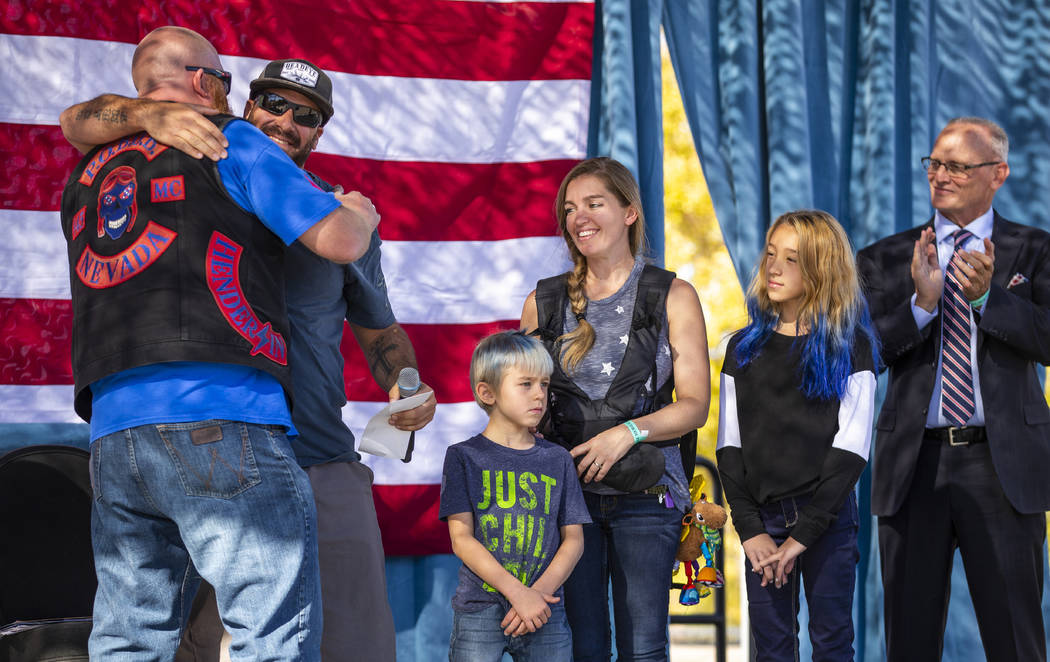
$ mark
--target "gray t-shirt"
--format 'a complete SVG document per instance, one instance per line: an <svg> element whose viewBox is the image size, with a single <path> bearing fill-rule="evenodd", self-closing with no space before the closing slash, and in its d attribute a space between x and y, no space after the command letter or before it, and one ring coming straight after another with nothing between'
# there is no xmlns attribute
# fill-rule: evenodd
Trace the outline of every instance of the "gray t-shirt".
<svg viewBox="0 0 1050 662"><path fill-rule="evenodd" d="M637 258L630 274L618 291L604 299L587 301L586 318L594 329L596 336L594 345L583 357L571 378L591 399L603 398L616 376L627 349L639 282L645 264ZM678 446L663 447L666 470L659 483L665 485L670 490L676 508L684 512L690 505L688 487ZM633 415L640 417L646 397L654 396L654 391L666 383L672 372L672 362L666 322L659 334L656 361L656 386L651 375L645 386L646 395L639 399ZM563 329L567 333L572 331L579 325L568 303L563 316ZM619 494L620 492L599 483L587 483L583 489L601 494Z"/></svg>
<svg viewBox="0 0 1050 662"><path fill-rule="evenodd" d="M571 457L565 449L538 437L533 447L523 450L511 449L496 443L480 434L470 439L450 446L445 455L440 495L439 517L443 520L454 514L472 512L474 524L474 535L502 566L528 586L532 585L548 567L561 543L560 526L590 523L590 519ZM453 609L465 612L479 611L495 603L510 607L506 599L463 564L459 572L459 583L452 599Z"/></svg>

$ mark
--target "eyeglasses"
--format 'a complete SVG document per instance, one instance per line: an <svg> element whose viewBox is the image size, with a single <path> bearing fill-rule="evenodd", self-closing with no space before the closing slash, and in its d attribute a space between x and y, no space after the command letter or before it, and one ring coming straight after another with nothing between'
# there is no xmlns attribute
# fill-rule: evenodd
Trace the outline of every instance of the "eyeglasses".
<svg viewBox="0 0 1050 662"><path fill-rule="evenodd" d="M947 170L948 174L952 177L960 179L966 179L971 176L969 171L980 167L1000 164L1002 161L993 161L974 164L966 164L955 162L947 162L932 158L928 156L922 158L921 163L930 175L937 173L942 166Z"/></svg>
<svg viewBox="0 0 1050 662"><path fill-rule="evenodd" d="M290 109L292 110L292 118L295 123L308 128L315 128L323 124L323 114L317 109L290 101L272 92L261 92L253 97L253 101L261 108L267 112L276 116L281 116Z"/></svg>
<svg viewBox="0 0 1050 662"><path fill-rule="evenodd" d="M232 73L223 70L200 66L185 66L185 70L190 71L195 71L199 70L205 73L216 77L223 83L226 95L229 95L231 90Z"/></svg>

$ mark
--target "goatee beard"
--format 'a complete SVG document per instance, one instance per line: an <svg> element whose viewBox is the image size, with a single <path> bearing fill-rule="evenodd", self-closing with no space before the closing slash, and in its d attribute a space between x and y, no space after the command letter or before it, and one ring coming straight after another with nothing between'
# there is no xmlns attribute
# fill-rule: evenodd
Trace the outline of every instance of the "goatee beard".
<svg viewBox="0 0 1050 662"><path fill-rule="evenodd" d="M221 113L226 114L230 114L230 108L224 87L220 84L211 86L209 90L213 107Z"/></svg>

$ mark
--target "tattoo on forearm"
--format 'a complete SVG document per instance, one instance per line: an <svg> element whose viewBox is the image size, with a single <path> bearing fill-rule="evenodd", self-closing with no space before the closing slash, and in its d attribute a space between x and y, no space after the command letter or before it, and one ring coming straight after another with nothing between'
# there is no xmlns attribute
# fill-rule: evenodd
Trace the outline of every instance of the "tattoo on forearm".
<svg viewBox="0 0 1050 662"><path fill-rule="evenodd" d="M397 371L406 366L416 366L415 355L410 341L400 326L393 326L375 339L368 347L364 348L364 352L373 376L377 383L387 390L393 386L397 378Z"/></svg>
<svg viewBox="0 0 1050 662"><path fill-rule="evenodd" d="M80 121L91 119L95 119L103 123L116 124L126 124L128 120L127 114L124 110L100 108L92 106L88 106L78 111L75 116L75 120Z"/></svg>

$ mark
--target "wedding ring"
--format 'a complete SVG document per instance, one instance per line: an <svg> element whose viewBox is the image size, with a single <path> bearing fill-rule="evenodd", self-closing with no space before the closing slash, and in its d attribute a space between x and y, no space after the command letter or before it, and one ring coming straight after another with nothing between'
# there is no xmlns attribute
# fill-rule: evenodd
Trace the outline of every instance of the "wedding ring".
<svg viewBox="0 0 1050 662"><path fill-rule="evenodd" d="M601 467L601 463L595 461L591 464L597 468L600 469Z"/></svg>

